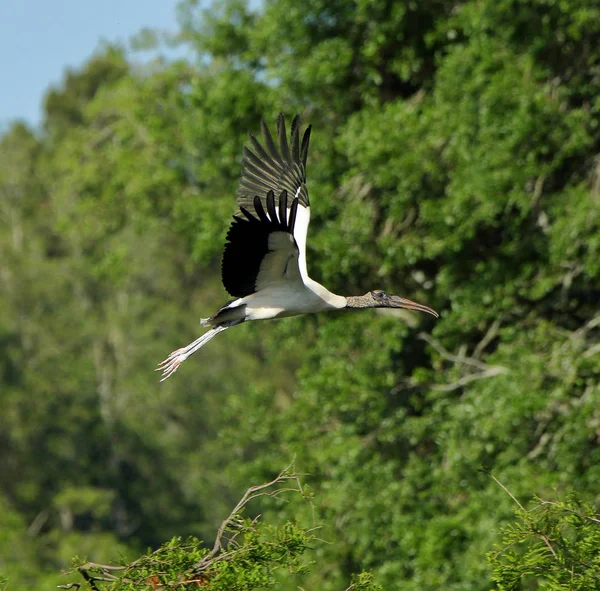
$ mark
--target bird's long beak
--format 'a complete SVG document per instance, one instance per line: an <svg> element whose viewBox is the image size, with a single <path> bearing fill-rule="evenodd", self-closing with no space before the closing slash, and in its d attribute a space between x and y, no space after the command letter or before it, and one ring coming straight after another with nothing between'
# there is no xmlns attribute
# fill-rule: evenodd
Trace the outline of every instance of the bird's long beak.
<svg viewBox="0 0 600 591"><path fill-rule="evenodd" d="M415 302L407 299L396 296L390 296L390 303L392 303L394 307L417 311L425 312L432 315L437 318L439 318L439 315L436 311L429 307Z"/></svg>

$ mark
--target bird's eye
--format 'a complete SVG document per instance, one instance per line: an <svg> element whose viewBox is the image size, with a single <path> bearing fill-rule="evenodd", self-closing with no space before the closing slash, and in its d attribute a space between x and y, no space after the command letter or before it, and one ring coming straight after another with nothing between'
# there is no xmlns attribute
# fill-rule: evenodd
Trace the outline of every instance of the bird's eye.
<svg viewBox="0 0 600 591"><path fill-rule="evenodd" d="M373 290L372 292L372 296L375 298L381 299L385 294L382 290Z"/></svg>

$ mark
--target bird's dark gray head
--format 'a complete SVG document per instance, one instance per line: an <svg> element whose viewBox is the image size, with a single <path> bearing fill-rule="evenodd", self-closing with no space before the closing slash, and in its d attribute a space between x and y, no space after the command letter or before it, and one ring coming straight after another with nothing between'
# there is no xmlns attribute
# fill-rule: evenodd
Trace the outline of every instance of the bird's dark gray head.
<svg viewBox="0 0 600 591"><path fill-rule="evenodd" d="M389 294L387 292L380 290L374 290L369 293L376 303L376 307L389 308L401 308L429 313L439 319L439 314L429 307L401 297Z"/></svg>
<svg viewBox="0 0 600 591"><path fill-rule="evenodd" d="M347 297L347 307L352 308L401 308L428 313L438 318L439 314L429 307L401 297L389 294L381 290L374 290L362 296Z"/></svg>
<svg viewBox="0 0 600 591"><path fill-rule="evenodd" d="M395 307L390 304L390 294L382 290L373 290L369 293L378 307Z"/></svg>

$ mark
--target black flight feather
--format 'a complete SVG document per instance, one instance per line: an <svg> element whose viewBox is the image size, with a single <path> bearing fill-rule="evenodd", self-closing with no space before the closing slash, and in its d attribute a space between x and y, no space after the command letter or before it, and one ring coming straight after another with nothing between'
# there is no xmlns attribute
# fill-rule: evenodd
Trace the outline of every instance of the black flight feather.
<svg viewBox="0 0 600 591"><path fill-rule="evenodd" d="M262 160L245 146L244 147L244 164L247 169L251 167L254 171L269 175L270 178L276 183L278 175L278 170L273 167L266 160ZM262 147L258 144L263 152Z"/></svg>
<svg viewBox="0 0 600 591"><path fill-rule="evenodd" d="M288 222L289 231L293 234L294 229L297 215L297 211L299 202L298 198L295 198L292 203L290 210L290 214Z"/></svg>
<svg viewBox="0 0 600 591"><path fill-rule="evenodd" d="M254 207L257 214L261 222L265 223L269 223L269 219L265 212L264 208L260 199L258 196L255 196L254 201Z"/></svg>
<svg viewBox="0 0 600 591"><path fill-rule="evenodd" d="M299 147L299 116L297 115L292 119L291 130L291 145L292 153L291 157L293 162L300 162Z"/></svg>
<svg viewBox="0 0 600 591"><path fill-rule="evenodd" d="M280 113L277 120L277 128L280 150L284 162L291 166L292 164L289 148L287 140L287 135L284 116Z"/></svg>
<svg viewBox="0 0 600 591"><path fill-rule="evenodd" d="M311 131L312 127L309 125L305 132L302 140L302 144L300 154L300 160L303 166L304 170L304 174L306 174L306 169L308 150Z"/></svg>
<svg viewBox="0 0 600 591"><path fill-rule="evenodd" d="M279 149L265 122L261 122L262 143L253 135L249 133L250 145L244 149L242 173L238 189L238 205L250 211L254 211L255 195L259 196L264 210L266 206L266 196L270 190L274 191L276 203L285 189L290 198L298 198L300 206L309 207L309 198L306 186L306 165L310 132L310 126L305 130L300 147L299 117L296 115L292 121L290 142L288 142L284 117L280 114L277 121L277 137Z"/></svg>
<svg viewBox="0 0 600 591"><path fill-rule="evenodd" d="M274 192L270 190L266 197L267 211L266 213L261 199L256 195L253 203L256 216L241 205L240 210L244 217L234 215L232 223L228 232L222 262L222 275L223 285L230 295L240 298L256 292L256 280L264 257L269 251L269 235L274 232L287 232L293 236L296 214L299 202L297 198L292 200L289 220L287 220L287 192L283 191L279 196L279 220L277 214Z"/></svg>
<svg viewBox="0 0 600 591"><path fill-rule="evenodd" d="M275 204L274 194L272 190L267 195L267 210L269 217L271 221L279 221L277 215Z"/></svg>
<svg viewBox="0 0 600 591"><path fill-rule="evenodd" d="M287 225L287 199L288 195L285 189L281 194L279 200L279 220L283 225ZM292 230L293 233L293 227Z"/></svg>
<svg viewBox="0 0 600 591"><path fill-rule="evenodd" d="M281 158L271 134L269 129L264 120L261 123L261 131L264 143L272 157L276 161L280 160Z"/></svg>
<svg viewBox="0 0 600 591"><path fill-rule="evenodd" d="M258 155L259 163L268 168L272 169L275 173L279 174L279 168L277 164L269 155L265 150L260 143L253 134L249 134L249 138L253 148L254 148Z"/></svg>

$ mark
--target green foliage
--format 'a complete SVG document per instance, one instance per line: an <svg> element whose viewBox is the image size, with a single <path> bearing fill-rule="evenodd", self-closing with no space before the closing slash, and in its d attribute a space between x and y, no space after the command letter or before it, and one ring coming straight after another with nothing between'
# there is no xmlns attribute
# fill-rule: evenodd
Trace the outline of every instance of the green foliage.
<svg viewBox="0 0 600 591"><path fill-rule="evenodd" d="M306 572L309 566L302 557L315 538L311 531L288 522L280 527L267 526L256 519L249 519L236 515L233 519L235 526L232 532L239 541L233 550L229 549L212 559L209 551L198 539L191 537L187 539L174 538L156 550L146 554L125 567L114 567L89 563L77 560L75 565L86 581L91 581L98 587L102 581L109 583L102 587L105 591L132 591L138 589L174 588L188 589L202 587L212 591L247 591L271 587L277 583L281 569L292 575L299 575ZM381 587L374 585L372 576L368 573L363 573L353 578L349 589L360 591L380 591Z"/></svg>
<svg viewBox="0 0 600 591"><path fill-rule="evenodd" d="M174 538L156 550L147 553L126 566L109 566L75 559L75 568L88 584L97 591L101 588L105 591L125 591L144 588L204 588L216 591L248 591L267 588L277 584L281 570L291 575L301 575L307 573L310 565L303 556L317 540L315 533L316 527L303 527L290 521L278 526L263 523L259 516L252 519L243 516L243 511L249 502L260 497L279 497L298 492L305 501L311 502L291 465L270 483L249 488L230 515L220 526L213 549L209 551L197 538L191 537L185 540L180 537ZM356 576L347 590L380 591L380 587L374 584L372 574L363 572ZM74 583L62 588L70 588Z"/></svg>
<svg viewBox="0 0 600 591"><path fill-rule="evenodd" d="M48 132L53 135L61 135L68 132L70 128L85 124L85 111L89 102L98 94L128 75L130 67L125 58L125 53L122 49L108 46L103 51L89 60L84 72L68 71L65 76L63 87L50 89L47 93L44 100L45 118L44 124Z"/></svg>
<svg viewBox="0 0 600 591"><path fill-rule="evenodd" d="M539 588L553 591L572 590L590 591L600 588L600 517L591 505L582 502L573 495L564 500L546 501L536 498L534 506L529 511L521 507L516 513L517 521L503 528L502 542L497 551L488 553L489 564L494 568L493 577L498 589L505 591Z"/></svg>
<svg viewBox="0 0 600 591"><path fill-rule="evenodd" d="M113 591L127 591L152 586L191 588L198 586L213 590L247 591L275 585L277 568L285 567L289 573L300 573L305 567L301 561L301 557L312 537L305 531L290 523L278 528L259 526L252 520L239 518L236 524L236 529L242 540L239 548L229 553L226 559L215 561L198 572L197 566L209 552L196 538L187 539L175 538L157 550L140 558L126 568L120 580L105 588ZM91 573L94 569L85 569Z"/></svg>
<svg viewBox="0 0 600 591"><path fill-rule="evenodd" d="M180 3L181 35L196 60L132 66L121 49L107 47L47 92L44 127L37 133L17 123L0 136L0 565L12 591L54 585L74 553L96 563L126 561L173 538L210 540L246 483L273 477L273 470L294 455L309 474L316 507L293 501L284 507L257 500L266 522L276 527L317 517L330 544L316 544L312 556L319 569L303 574L302 587L330 591L367 583L387 589L487 591L492 571L483 558L498 540L496 532L513 518L510 501L479 468L490 470L521 499L577 492L582 502L597 507L600 476L600 316L600 207L600 57L598 8L586 0L469 0L465 2L270 0L256 9L239 0L228 0L203 8L189 0ZM429 304L442 313L439 321L407 313L339 313L237 327L211 342L172 379L159 386L153 366L169 352L199 336L197 322L227 300L219 281L219 261L234 197L246 132L258 132L260 118L273 123L279 110L313 124L308 170L312 215L308 248L310 275L338 293L355 294L378 287ZM281 571L277 586L296 590L299 580Z"/></svg>

